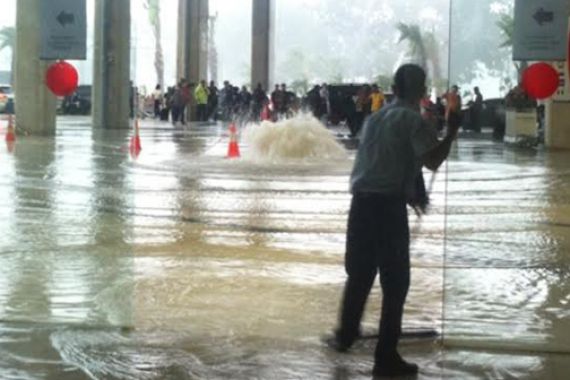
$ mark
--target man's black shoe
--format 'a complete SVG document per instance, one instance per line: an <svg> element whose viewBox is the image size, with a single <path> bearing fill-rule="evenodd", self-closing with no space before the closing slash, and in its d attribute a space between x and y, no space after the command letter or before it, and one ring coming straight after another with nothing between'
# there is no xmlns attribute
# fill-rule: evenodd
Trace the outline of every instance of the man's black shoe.
<svg viewBox="0 0 570 380"><path fill-rule="evenodd" d="M376 363L373 370L373 376L378 377L392 377L413 376L418 374L419 369L416 364L406 362L399 356L392 358L394 359L378 362Z"/></svg>

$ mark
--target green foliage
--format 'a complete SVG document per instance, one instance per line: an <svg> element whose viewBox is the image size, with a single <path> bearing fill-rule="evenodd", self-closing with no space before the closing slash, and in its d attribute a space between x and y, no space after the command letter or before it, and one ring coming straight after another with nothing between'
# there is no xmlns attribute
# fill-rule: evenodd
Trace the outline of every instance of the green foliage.
<svg viewBox="0 0 570 380"><path fill-rule="evenodd" d="M396 26L396 27L400 34L399 39L399 43L406 41L409 47L409 55L414 61L427 70L427 65L428 59L424 37L419 25L415 24L407 24L400 21Z"/></svg>
<svg viewBox="0 0 570 380"><path fill-rule="evenodd" d="M160 0L144 0L143 6L147 9L150 24L153 26L160 24Z"/></svg>
<svg viewBox="0 0 570 380"><path fill-rule="evenodd" d="M15 27L3 27L0 31L0 50L3 50L7 48L11 49L13 51L15 50L16 40L16 31Z"/></svg>
<svg viewBox="0 0 570 380"><path fill-rule="evenodd" d="M451 48L451 80L455 83L468 83L478 77L482 65L493 75L501 76L508 71L511 64L511 57L502 49L498 49L499 42L504 38L501 31L497 26L502 16L493 11L493 6L502 5L508 7L512 4L513 0L479 0L475 1L454 1L452 13Z"/></svg>
<svg viewBox="0 0 570 380"><path fill-rule="evenodd" d="M511 14L501 14L499 19L496 23L501 32L503 37L503 41L500 45L501 48L512 47L513 45L514 23L514 16Z"/></svg>

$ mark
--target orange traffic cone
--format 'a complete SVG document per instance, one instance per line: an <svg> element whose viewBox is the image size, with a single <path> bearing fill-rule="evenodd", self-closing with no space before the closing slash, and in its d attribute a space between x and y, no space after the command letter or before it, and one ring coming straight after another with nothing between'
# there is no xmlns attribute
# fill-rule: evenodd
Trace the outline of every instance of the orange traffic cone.
<svg viewBox="0 0 570 380"><path fill-rule="evenodd" d="M15 142L16 138L14 125L13 122L13 118L12 114L9 114L7 132L5 138L6 142L11 143Z"/></svg>
<svg viewBox="0 0 570 380"><path fill-rule="evenodd" d="M237 129L235 123L231 123L229 128L230 136L230 140L228 150L227 158L239 158L240 156L240 151L237 139Z"/></svg>
<svg viewBox="0 0 570 380"><path fill-rule="evenodd" d="M140 153L142 149L141 145L140 136L139 129L140 131L138 118L136 118L134 122L134 135L131 139L129 148L130 152L133 157L137 157Z"/></svg>

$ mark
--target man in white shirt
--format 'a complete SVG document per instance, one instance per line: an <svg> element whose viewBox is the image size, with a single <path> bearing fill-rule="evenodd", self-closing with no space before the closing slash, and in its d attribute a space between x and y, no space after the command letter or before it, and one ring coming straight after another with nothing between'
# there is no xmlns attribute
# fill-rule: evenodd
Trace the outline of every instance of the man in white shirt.
<svg viewBox="0 0 570 380"><path fill-rule="evenodd" d="M373 374L377 376L408 376L418 373L417 365L405 362L397 352L397 346L401 333L403 310L410 282L409 234L407 201L414 198L415 182L423 166L435 172L447 157L458 129L458 125L450 125L446 136L441 142L437 138L437 131L423 120L420 113L420 102L426 91L424 70L416 65L407 64L400 67L394 77L394 90L397 100L370 117L365 125L351 178L351 191L353 195L348 221L345 266L348 277L345 286L338 327L333 338L326 342L334 349L341 352L348 350L360 334L360 323L368 295L378 272L383 293L382 313Z"/></svg>

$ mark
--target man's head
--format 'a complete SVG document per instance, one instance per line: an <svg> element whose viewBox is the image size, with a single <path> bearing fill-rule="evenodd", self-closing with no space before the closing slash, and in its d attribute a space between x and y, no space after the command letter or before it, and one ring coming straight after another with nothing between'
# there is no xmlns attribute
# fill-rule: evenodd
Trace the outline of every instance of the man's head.
<svg viewBox="0 0 570 380"><path fill-rule="evenodd" d="M379 92L379 88L377 84L373 84L372 87L372 92L376 93Z"/></svg>
<svg viewBox="0 0 570 380"><path fill-rule="evenodd" d="M201 80L200 84L202 85L200 86L206 87L206 80Z"/></svg>
<svg viewBox="0 0 570 380"><path fill-rule="evenodd" d="M474 90L475 94L479 94L480 92L480 91L479 87L474 87Z"/></svg>
<svg viewBox="0 0 570 380"><path fill-rule="evenodd" d="M459 91L459 87L457 85L453 85L451 88L452 92L454 93L458 93Z"/></svg>
<svg viewBox="0 0 570 380"><path fill-rule="evenodd" d="M399 67L394 77L393 92L399 98L414 103L418 102L422 99L426 92L426 73L420 66L413 64L406 64Z"/></svg>

